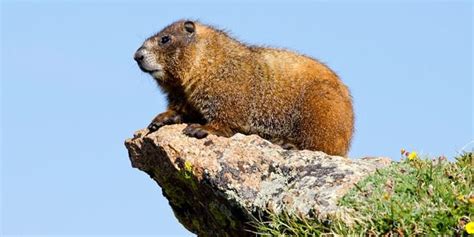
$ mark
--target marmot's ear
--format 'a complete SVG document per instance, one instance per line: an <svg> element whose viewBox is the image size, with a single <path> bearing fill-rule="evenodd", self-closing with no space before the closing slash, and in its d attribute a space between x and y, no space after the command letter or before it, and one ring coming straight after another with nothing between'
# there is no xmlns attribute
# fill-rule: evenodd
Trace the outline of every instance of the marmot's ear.
<svg viewBox="0 0 474 237"><path fill-rule="evenodd" d="M190 21L186 21L184 24L184 27L185 31L191 34L195 32L195 26L194 22Z"/></svg>

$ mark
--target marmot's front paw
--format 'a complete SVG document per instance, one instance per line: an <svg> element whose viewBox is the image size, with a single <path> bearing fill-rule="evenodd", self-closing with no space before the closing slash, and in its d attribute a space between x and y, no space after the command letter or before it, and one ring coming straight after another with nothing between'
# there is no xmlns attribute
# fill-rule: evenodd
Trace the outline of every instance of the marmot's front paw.
<svg viewBox="0 0 474 237"><path fill-rule="evenodd" d="M189 124L183 131L184 134L188 136L193 137L200 139L205 138L207 135L208 137L209 132L206 128L199 124Z"/></svg>
<svg viewBox="0 0 474 237"><path fill-rule="evenodd" d="M173 124L181 123L182 121L182 116L173 111L167 111L156 116L147 128L149 130L148 134L156 131L163 126Z"/></svg>

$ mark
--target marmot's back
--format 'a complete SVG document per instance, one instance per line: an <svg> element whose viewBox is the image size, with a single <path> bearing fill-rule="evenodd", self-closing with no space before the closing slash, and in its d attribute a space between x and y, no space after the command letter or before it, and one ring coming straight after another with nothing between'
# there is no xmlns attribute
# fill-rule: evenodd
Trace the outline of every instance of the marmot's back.
<svg viewBox="0 0 474 237"><path fill-rule="evenodd" d="M257 108L253 113L252 119L257 129L251 132L272 138L281 136L301 149L320 150L330 154L345 155L349 148L353 132L354 119L350 94L348 89L339 79L335 73L322 63L308 57L284 50L262 48L259 52L263 63L269 68L267 76L258 87L257 95L252 97Z"/></svg>
<svg viewBox="0 0 474 237"><path fill-rule="evenodd" d="M142 70L151 73L168 95L169 105L168 111L157 116L150 127L157 128L163 125L176 122L201 123L189 125L184 131L188 135L201 138L211 133L223 136L230 136L237 132L248 134L257 134L287 148L318 150L334 155L346 155L352 138L354 119L351 98L348 89L330 69L316 60L289 51L248 46L209 26L190 21L178 21L147 40L137 52L135 59L145 55L149 61L137 60Z"/></svg>

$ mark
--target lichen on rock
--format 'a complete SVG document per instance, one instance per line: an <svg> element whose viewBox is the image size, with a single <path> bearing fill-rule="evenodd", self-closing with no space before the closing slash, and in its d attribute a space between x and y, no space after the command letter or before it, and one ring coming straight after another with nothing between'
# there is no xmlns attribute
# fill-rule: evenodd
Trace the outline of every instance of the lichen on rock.
<svg viewBox="0 0 474 237"><path fill-rule="evenodd" d="M202 140L185 136L182 132L186 124L164 126L156 132L147 135L146 129L136 132L134 137L125 142L133 166L149 174L161 187L177 218L188 230L199 235L236 236L252 235L252 227L249 223L255 215L270 210L277 213L284 211L302 216L313 216L321 218L343 212L337 205L337 201L357 182L377 169L388 165L391 161L387 158L369 158L352 160L343 157L331 156L321 152L304 150L300 151L291 151L285 150L255 135L247 135L237 134L229 138L210 135Z"/></svg>

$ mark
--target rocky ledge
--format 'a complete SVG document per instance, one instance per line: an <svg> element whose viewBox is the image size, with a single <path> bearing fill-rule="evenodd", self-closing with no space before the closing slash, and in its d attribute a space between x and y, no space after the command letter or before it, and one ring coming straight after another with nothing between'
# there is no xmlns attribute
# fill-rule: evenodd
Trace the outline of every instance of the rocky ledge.
<svg viewBox="0 0 474 237"><path fill-rule="evenodd" d="M132 166L145 172L161 186L164 195L168 200L178 220L191 232L204 236L241 236L252 235L252 227L249 223L256 217L264 215L268 211L278 213L283 211L301 216L323 218L333 215L342 215L349 210L342 210L337 205L337 201L357 182L377 169L388 165L392 162L388 158L376 157L352 160L319 152L305 150L299 151L287 151L257 136L237 134L230 138L219 137L211 135L203 139L190 138L181 133L186 124L165 126L153 133L146 135L147 129L137 131L131 139L126 140L125 144L128 150Z"/></svg>

